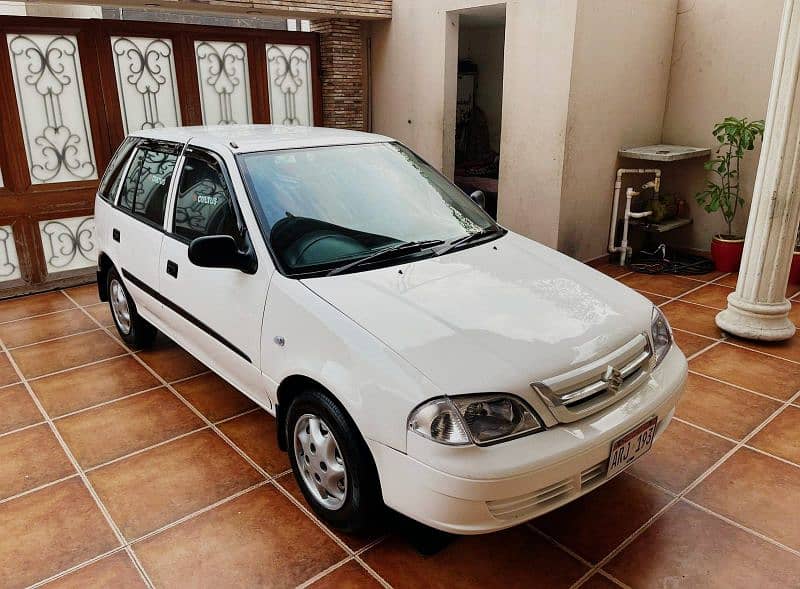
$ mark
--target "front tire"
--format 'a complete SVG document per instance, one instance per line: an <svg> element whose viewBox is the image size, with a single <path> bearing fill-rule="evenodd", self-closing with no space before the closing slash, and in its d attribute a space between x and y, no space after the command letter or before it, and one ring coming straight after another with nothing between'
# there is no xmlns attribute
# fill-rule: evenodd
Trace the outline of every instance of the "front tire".
<svg viewBox="0 0 800 589"><path fill-rule="evenodd" d="M346 413L324 392L316 390L307 390L296 395L288 408L286 425L287 447L295 478L306 500L318 517L331 527L346 532L357 533L365 531L373 526L382 504L377 472L368 449L355 425Z"/></svg>
<svg viewBox="0 0 800 589"><path fill-rule="evenodd" d="M133 300L123 283L115 268L111 268L107 275L107 290L111 312L115 325L120 336L127 344L135 348L146 348L151 346L157 333L157 329L139 315Z"/></svg>

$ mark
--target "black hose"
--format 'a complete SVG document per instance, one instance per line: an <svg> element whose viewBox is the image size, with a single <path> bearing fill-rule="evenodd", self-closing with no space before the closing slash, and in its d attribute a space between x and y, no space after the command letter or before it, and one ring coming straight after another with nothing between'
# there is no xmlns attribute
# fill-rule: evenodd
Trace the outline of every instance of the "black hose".
<svg viewBox="0 0 800 589"><path fill-rule="evenodd" d="M640 251L631 262L630 269L638 273L653 274L698 275L712 272L714 267L713 261L702 256L668 250L665 244L661 244L655 251Z"/></svg>

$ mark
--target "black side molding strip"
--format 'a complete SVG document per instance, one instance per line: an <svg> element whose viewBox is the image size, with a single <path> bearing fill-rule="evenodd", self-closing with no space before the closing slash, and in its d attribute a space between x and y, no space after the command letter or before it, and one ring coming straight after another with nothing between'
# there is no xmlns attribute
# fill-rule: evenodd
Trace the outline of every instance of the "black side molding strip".
<svg viewBox="0 0 800 589"><path fill-rule="evenodd" d="M123 277L155 299L163 304L194 325L224 345L249 363L253 361L241 350L235 346L229 341L191 314L133 275L123 268L122 273Z"/></svg>

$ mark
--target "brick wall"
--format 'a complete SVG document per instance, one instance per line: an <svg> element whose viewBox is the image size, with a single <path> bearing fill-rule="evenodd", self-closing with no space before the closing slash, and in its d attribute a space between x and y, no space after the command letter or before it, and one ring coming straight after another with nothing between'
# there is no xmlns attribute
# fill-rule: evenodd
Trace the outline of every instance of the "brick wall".
<svg viewBox="0 0 800 589"><path fill-rule="evenodd" d="M361 21L354 20L339 19L328 19L311 22L311 30L320 33L321 72L323 113L323 125L329 127L364 130L368 128L365 74L365 55Z"/></svg>
<svg viewBox="0 0 800 589"><path fill-rule="evenodd" d="M268 10L273 13L283 12L293 14L295 18L313 18L317 16L332 16L336 15L353 18L392 18L392 0L227 0L226 4L245 3L250 4L252 8Z"/></svg>

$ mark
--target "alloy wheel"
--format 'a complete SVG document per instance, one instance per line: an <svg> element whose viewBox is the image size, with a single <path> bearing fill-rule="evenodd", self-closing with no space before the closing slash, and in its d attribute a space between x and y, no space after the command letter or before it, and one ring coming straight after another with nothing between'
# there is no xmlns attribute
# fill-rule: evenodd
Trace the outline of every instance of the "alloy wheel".
<svg viewBox="0 0 800 589"><path fill-rule="evenodd" d="M330 510L339 509L345 502L347 491L347 469L337 441L332 431L321 417L307 412L301 416L296 423L294 430L295 455L300 475L307 489L320 504Z"/></svg>

